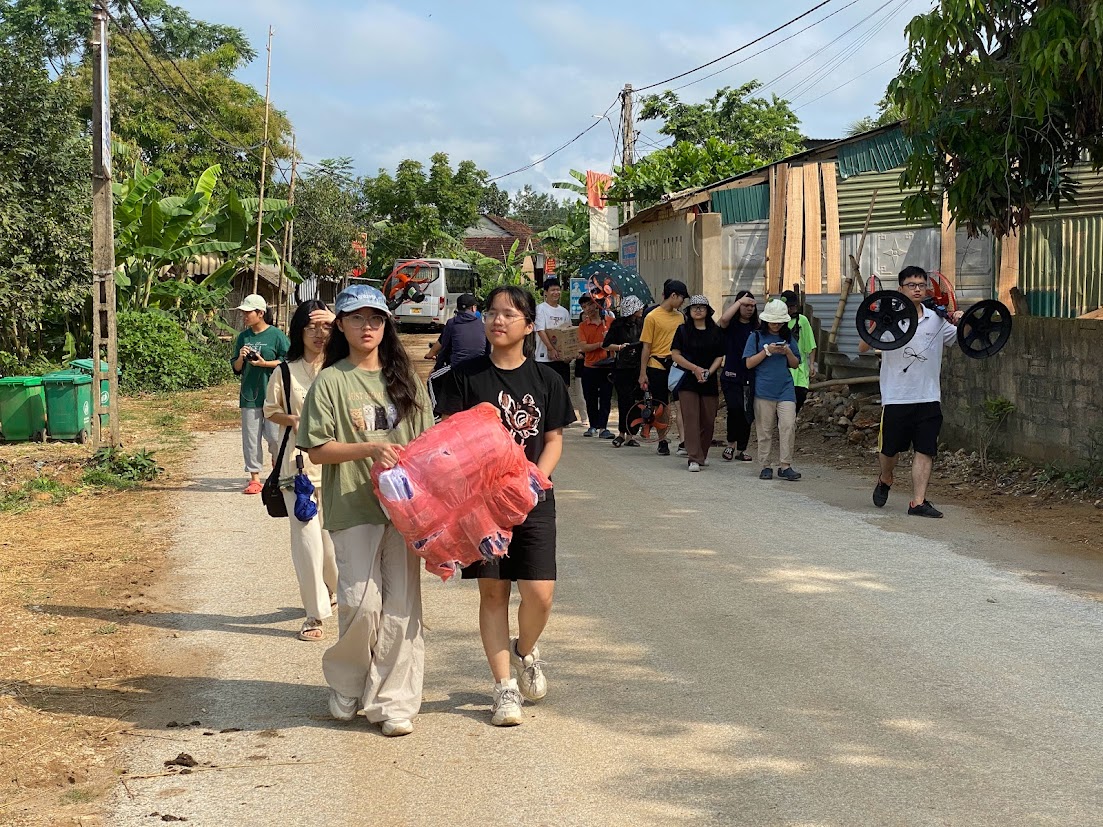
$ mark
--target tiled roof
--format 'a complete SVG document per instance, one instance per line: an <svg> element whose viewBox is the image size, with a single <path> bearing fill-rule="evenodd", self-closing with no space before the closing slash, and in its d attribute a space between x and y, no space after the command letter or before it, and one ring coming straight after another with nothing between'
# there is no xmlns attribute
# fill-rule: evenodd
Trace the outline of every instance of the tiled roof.
<svg viewBox="0 0 1103 827"><path fill-rule="evenodd" d="M464 238L463 243L466 249L476 251L485 256L501 261L505 260L516 238L512 236L502 237L480 237ZM526 239L523 239L518 252L523 252L526 248Z"/></svg>
<svg viewBox="0 0 1103 827"><path fill-rule="evenodd" d="M485 218L498 226L516 238L530 238L534 233L533 229L528 225L523 222L499 216L488 214L484 214Z"/></svg>

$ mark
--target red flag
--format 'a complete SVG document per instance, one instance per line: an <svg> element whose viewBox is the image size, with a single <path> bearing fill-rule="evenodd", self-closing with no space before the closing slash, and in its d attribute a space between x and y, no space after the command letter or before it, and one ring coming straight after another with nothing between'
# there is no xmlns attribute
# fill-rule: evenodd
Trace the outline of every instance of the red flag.
<svg viewBox="0 0 1103 827"><path fill-rule="evenodd" d="M586 176L587 200L588 206L602 209L606 208L605 194L612 182L612 176L594 171L587 171Z"/></svg>

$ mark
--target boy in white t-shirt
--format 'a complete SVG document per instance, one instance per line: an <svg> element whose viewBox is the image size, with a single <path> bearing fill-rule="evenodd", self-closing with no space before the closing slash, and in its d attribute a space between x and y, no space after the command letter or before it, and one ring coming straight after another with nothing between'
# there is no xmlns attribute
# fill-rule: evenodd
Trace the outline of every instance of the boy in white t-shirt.
<svg viewBox="0 0 1103 827"><path fill-rule="evenodd" d="M561 354L555 347L547 331L571 327L570 310L560 305L562 289L557 279L550 277L543 283L544 301L537 306L534 327L537 336L535 355L535 360L546 364L559 374L566 385L570 387L570 366L568 360L574 358L578 354Z"/></svg>
<svg viewBox="0 0 1103 827"><path fill-rule="evenodd" d="M880 385L883 406L879 442L880 473L873 494L873 502L878 508L885 505L894 479L893 475L899 453L914 448L912 468L913 497L908 510L908 515L936 518L944 516L925 498L942 423L940 379L943 351L956 341L956 324L964 314L959 311L952 313L949 322L922 304L929 294L928 275L922 268L910 266L903 269L898 276L899 290L913 302L918 315L917 329L914 336L905 347L881 352ZM859 343L859 352L866 352L872 349L864 340Z"/></svg>

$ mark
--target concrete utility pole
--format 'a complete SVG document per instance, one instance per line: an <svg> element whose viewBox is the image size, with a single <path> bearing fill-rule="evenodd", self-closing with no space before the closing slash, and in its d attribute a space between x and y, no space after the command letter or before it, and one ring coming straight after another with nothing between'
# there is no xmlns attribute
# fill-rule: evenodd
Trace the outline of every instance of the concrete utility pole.
<svg viewBox="0 0 1103 827"><path fill-rule="evenodd" d="M116 448L120 443L120 425L118 403L118 371L114 239L113 215L111 133L110 119L107 14L102 0L94 3L91 39L93 58L93 87L92 248L93 282L92 286L93 366L93 447L98 448L105 445ZM103 379L108 382L109 395L105 406L101 391ZM108 418L108 434L103 432L103 414ZM102 368L102 360L107 364L106 377Z"/></svg>
<svg viewBox="0 0 1103 827"><path fill-rule="evenodd" d="M269 26L267 49L267 65L264 128L264 134L262 156L262 163L258 207L256 241L252 293L257 293L258 287L264 204L268 147L269 114L270 110L270 86L273 27Z"/></svg>
<svg viewBox="0 0 1103 827"><path fill-rule="evenodd" d="M631 167L634 163L635 132L633 118L633 105L632 100L633 88L631 84L626 84L621 92L622 106L621 120L622 132L622 167L627 168ZM625 220L631 219L634 215L634 201L629 200L625 205Z"/></svg>

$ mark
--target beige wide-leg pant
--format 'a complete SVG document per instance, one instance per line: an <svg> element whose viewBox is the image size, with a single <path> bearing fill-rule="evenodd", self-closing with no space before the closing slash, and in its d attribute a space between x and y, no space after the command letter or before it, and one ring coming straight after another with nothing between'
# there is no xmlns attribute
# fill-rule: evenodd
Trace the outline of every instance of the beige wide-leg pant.
<svg viewBox="0 0 1103 827"><path fill-rule="evenodd" d="M309 522L303 523L294 516L296 493L286 489L282 492L287 507L291 538L291 556L299 587L301 600L307 617L323 620L332 616L329 594L336 592L338 576L333 544L328 532L321 528L323 516L320 487L316 487L313 497L319 513Z"/></svg>
<svg viewBox="0 0 1103 827"><path fill-rule="evenodd" d="M779 435L779 448L780 466L791 466L795 434L796 410L795 402L766 400L756 397L754 401L755 417L759 456L762 467L771 467L770 454L772 450L775 422Z"/></svg>
<svg viewBox="0 0 1103 827"><path fill-rule="evenodd" d="M342 696L361 699L364 715L370 722L377 723L394 718L413 719L420 709L424 666L424 644L419 560L407 550L404 539L392 526L363 525L331 532L338 572L337 601L340 639L323 655L323 673L328 684Z"/></svg>

